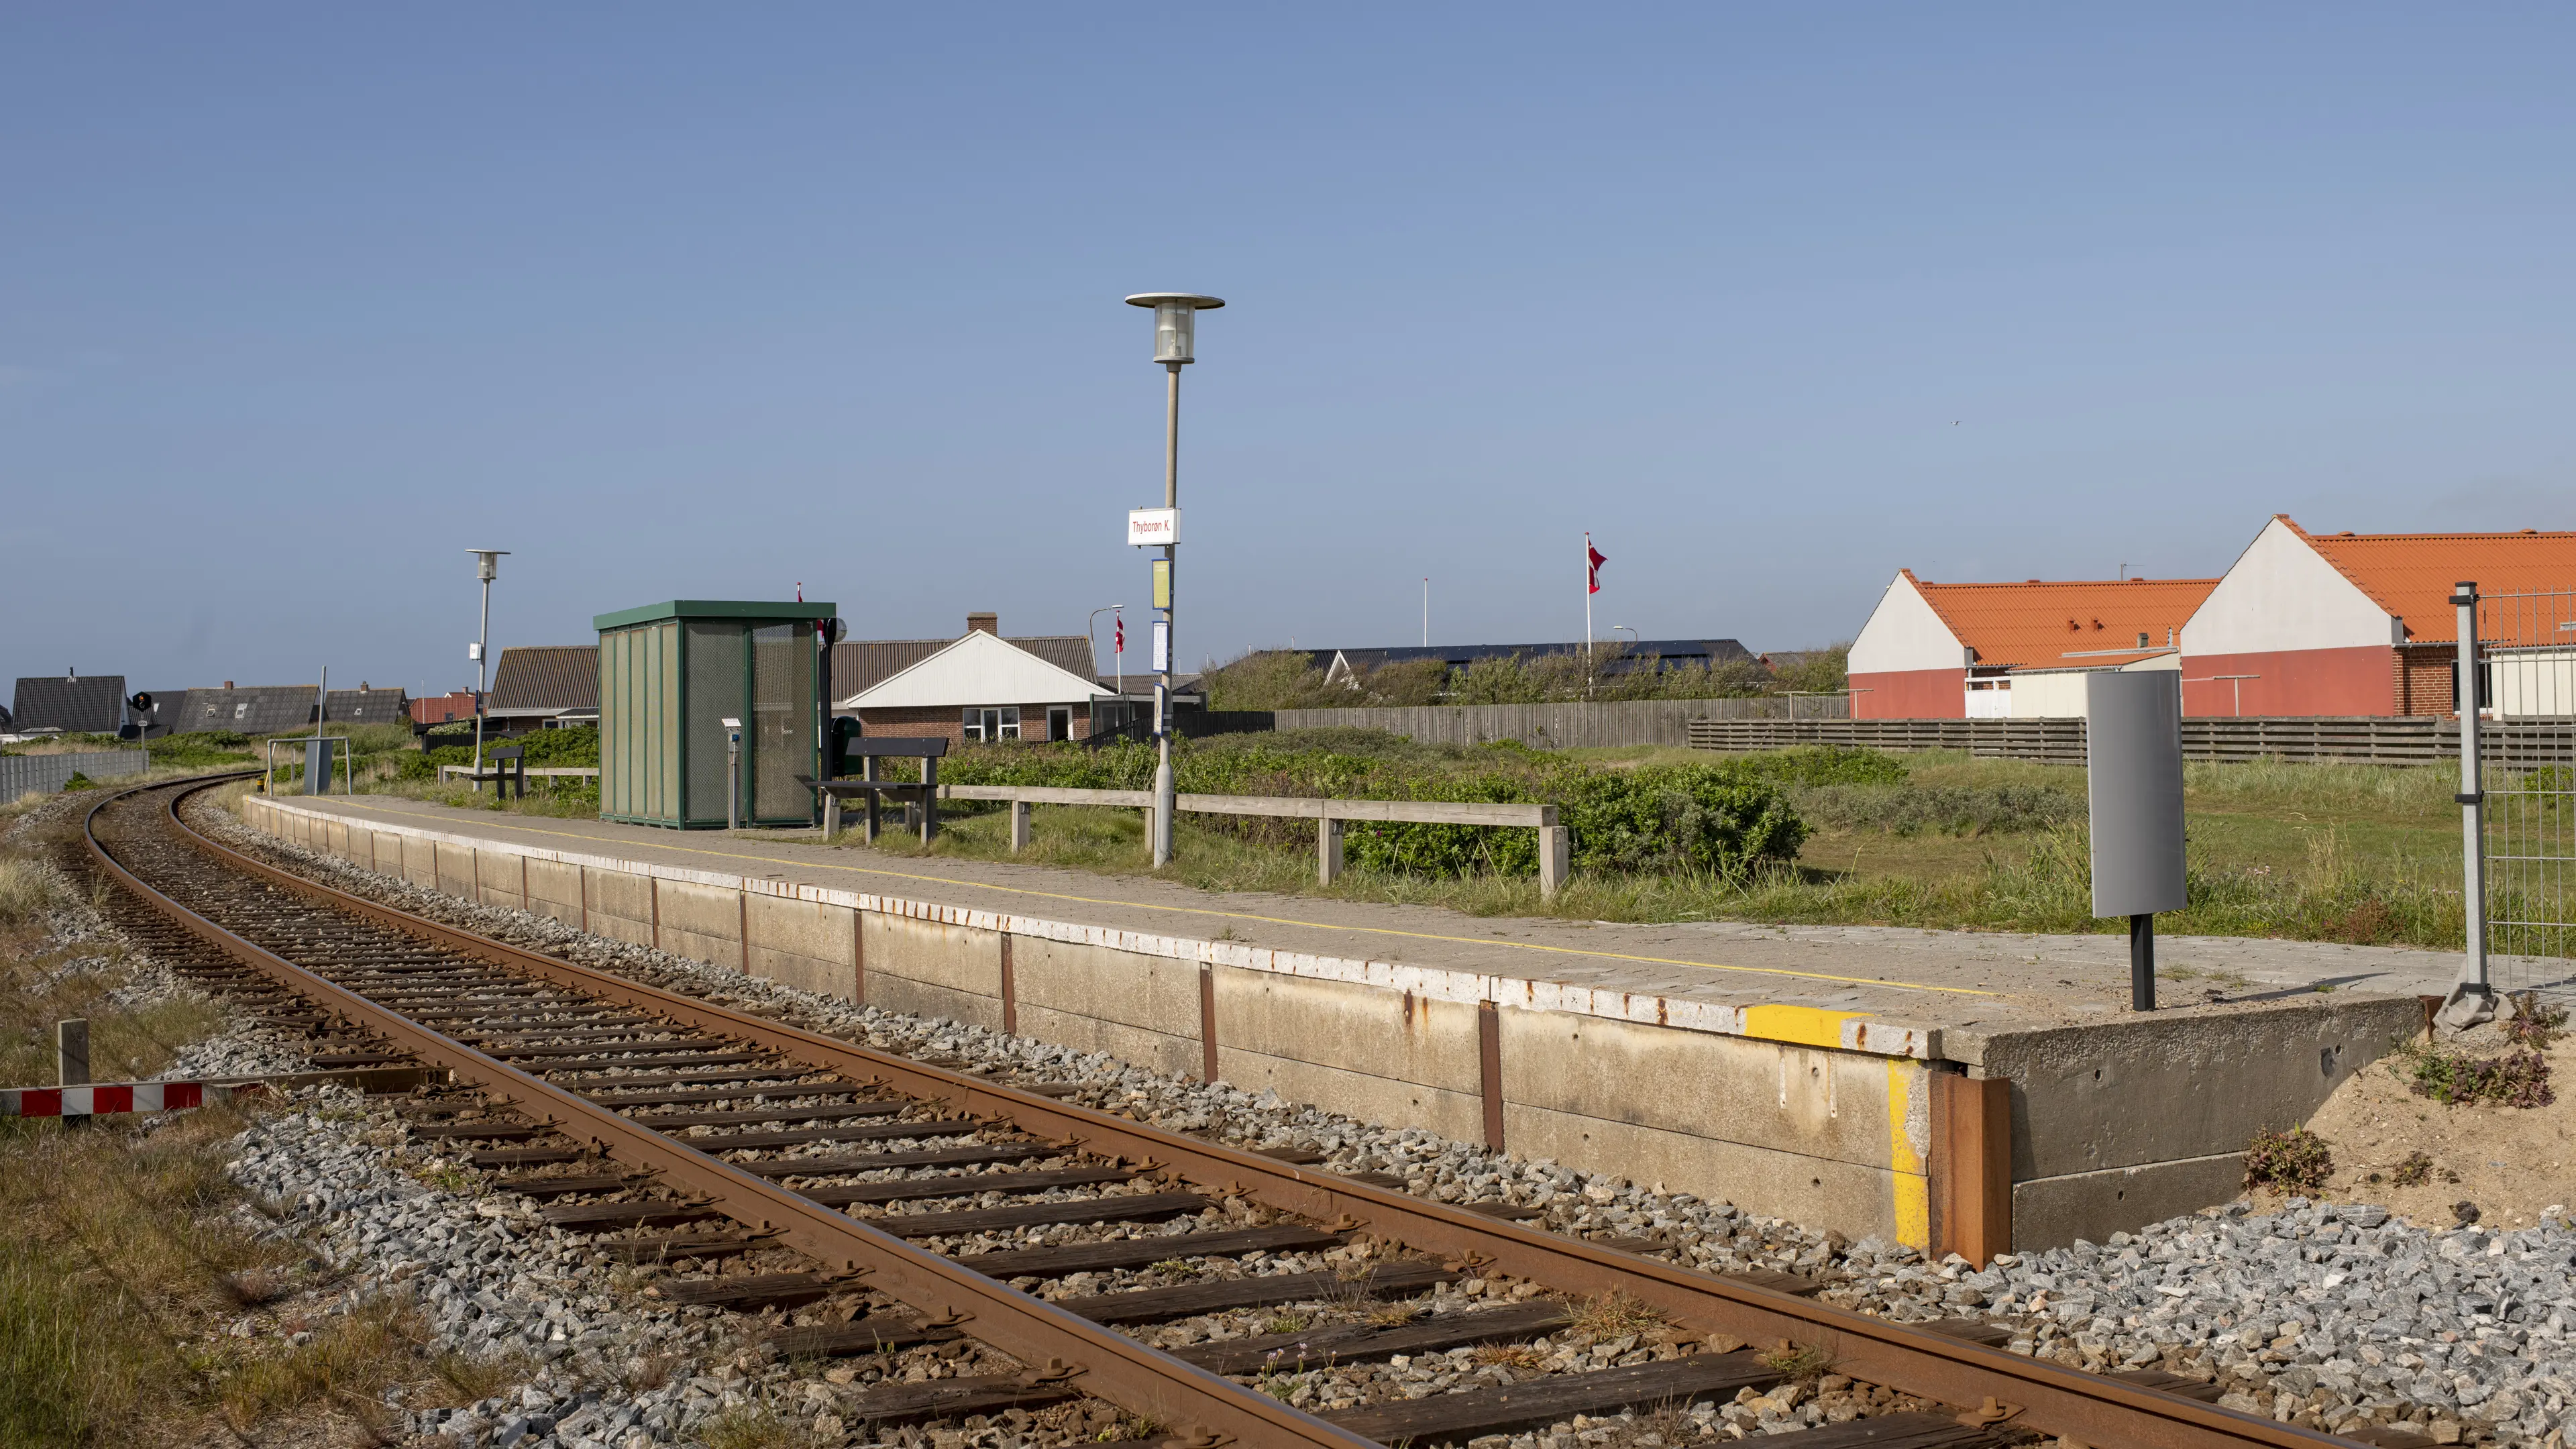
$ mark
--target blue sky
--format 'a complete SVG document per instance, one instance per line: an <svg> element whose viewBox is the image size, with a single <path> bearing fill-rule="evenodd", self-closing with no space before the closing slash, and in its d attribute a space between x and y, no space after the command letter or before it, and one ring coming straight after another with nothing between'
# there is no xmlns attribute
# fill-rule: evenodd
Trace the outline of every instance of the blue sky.
<svg viewBox="0 0 2576 1449"><path fill-rule="evenodd" d="M1159 495L1162 381L1129 291L1181 287L1222 294L1184 383L1182 656L1266 646L1412 642L1426 574L1440 639L1570 638L1581 628L1580 535L1610 555L1597 623L1785 648L1850 635L1896 567L1942 579L2218 573L2274 510L2317 529L2576 527L2571 16L2556 7L1205 7L660 7L240 7L15 7L0 24L0 673L121 672L146 687L341 679L441 688L471 679L472 544L513 548L495 599L495 644L583 642L592 614L674 596L832 598L863 638L948 634L986 607L1012 632L1079 632L1091 607L1146 597L1146 558L1122 546L1122 511Z"/></svg>

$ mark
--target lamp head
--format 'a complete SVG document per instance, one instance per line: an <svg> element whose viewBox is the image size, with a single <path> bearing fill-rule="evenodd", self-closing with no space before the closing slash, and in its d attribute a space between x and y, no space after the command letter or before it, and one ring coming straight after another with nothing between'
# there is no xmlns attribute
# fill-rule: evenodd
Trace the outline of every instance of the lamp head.
<svg viewBox="0 0 2576 1449"><path fill-rule="evenodd" d="M1124 299L1129 305L1153 309L1155 316L1155 362L1172 365L1194 362L1194 318L1196 310L1212 310L1226 305L1221 298L1206 295L1171 292L1137 293Z"/></svg>
<svg viewBox="0 0 2576 1449"><path fill-rule="evenodd" d="M509 554L506 550L468 549L478 558L477 571L478 580L488 582L497 578L497 558Z"/></svg>

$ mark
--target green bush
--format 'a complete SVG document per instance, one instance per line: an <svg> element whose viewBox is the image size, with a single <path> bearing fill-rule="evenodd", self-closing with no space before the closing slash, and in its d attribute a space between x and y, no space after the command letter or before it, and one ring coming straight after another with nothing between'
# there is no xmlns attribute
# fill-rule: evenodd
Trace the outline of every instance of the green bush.
<svg viewBox="0 0 2576 1449"><path fill-rule="evenodd" d="M1906 765L1888 753L1867 748L1830 745L1803 745L1733 756L1729 762L1784 784L1811 787L1846 785L1902 785L1910 778Z"/></svg>
<svg viewBox="0 0 2576 1449"><path fill-rule="evenodd" d="M2045 829L2088 819L2087 802L2074 792L2044 785L1942 786L1832 784L1792 789L1789 797L1801 816L1819 828L1880 831L1905 837L1927 833L1973 835Z"/></svg>
<svg viewBox="0 0 2576 1449"><path fill-rule="evenodd" d="M1595 774L1583 780L1564 803L1561 819L1569 828L1575 863L1579 868L1628 872L1699 869L1738 879L1760 864L1793 862L1808 831L1771 779L1730 764L1663 766Z"/></svg>
<svg viewBox="0 0 2576 1449"><path fill-rule="evenodd" d="M1782 774L1826 778L1873 777L1894 762L1870 751L1782 751L1787 760L1757 765L1750 757L1697 764L1629 769L1592 767L1512 742L1472 746L1428 745L1380 730L1318 729L1179 741L1174 752L1177 786L1182 793L1557 805L1581 867L1615 871L1710 870L1734 877L1765 862L1792 860L1806 832L1776 782ZM1534 874L1538 867L1536 832L1519 827L1353 822L1344 829L1347 856L1362 867L1417 875ZM1094 751L1066 744L966 746L941 762L941 779L952 783L1136 790L1150 788L1158 760L1153 745L1123 742ZM1209 826L1257 843L1300 848L1313 840L1311 823L1266 817L1209 817Z"/></svg>

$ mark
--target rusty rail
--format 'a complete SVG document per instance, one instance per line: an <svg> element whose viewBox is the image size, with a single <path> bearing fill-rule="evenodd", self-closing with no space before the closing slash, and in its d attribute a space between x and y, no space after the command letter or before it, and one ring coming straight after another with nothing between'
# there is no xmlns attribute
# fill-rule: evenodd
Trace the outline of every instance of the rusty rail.
<svg viewBox="0 0 2576 1449"><path fill-rule="evenodd" d="M598 997L747 1041L818 1068L878 1079L900 1092L1104 1153L1155 1162L1180 1176L1317 1222L1342 1223L1417 1250L1575 1294L1625 1293L1701 1334L1729 1334L1755 1344L1788 1339L1832 1352L1838 1373L1938 1402L1975 1407L1990 1398L2015 1413L2011 1423L2103 1449L2327 1449L2356 1441L2204 1403L1509 1222L1158 1128L755 1017L476 935L281 870L199 835L178 818L176 794L169 813L186 840L218 861L316 901ZM1051 1308L944 1259L917 1265L921 1253L439 1037L435 1048L566 1107L564 1130L612 1145L650 1138L640 1150L680 1154L718 1172L684 1178L738 1218L780 1228L789 1241L827 1262L880 1267L885 1255L900 1253L909 1271L869 1282L903 1301L986 1311L974 1334L1032 1363L1061 1355L1179 1375L1198 1371ZM1250 1438L1250 1443L1366 1443L1267 1399L1293 1433ZM1172 1402L1149 1383L1102 1374L1100 1395L1135 1407ZM238 946L376 1018L412 1025L241 941ZM1242 1436L1265 1432L1210 1407L1157 1411ZM1010 1311L1047 1323L1006 1339L994 1326ZM1227 1410L1254 1395L1218 1379Z"/></svg>
<svg viewBox="0 0 2576 1449"><path fill-rule="evenodd" d="M505 1094L531 1116L622 1161L659 1170L666 1182L695 1191L723 1213L841 1271L864 1274L867 1286L934 1319L943 1319L1052 1378L1073 1374L1086 1393L1197 1431L1197 1442L1363 1447L1373 1442L1154 1349L935 1253L922 1250L439 1034L250 942L154 890L112 858L94 833L96 814L120 794L93 807L84 821L90 853L120 884L225 955L280 982L346 1023L366 1029L463 1081ZM346 909L358 901L239 855L191 831L176 815L183 791L170 797L171 823L218 861L295 890L308 899ZM437 938L522 969L548 961L483 938L437 927ZM677 1015L688 999L625 984L640 994L627 999ZM434 923L377 906L365 915L422 934ZM553 962L577 973L585 990L617 980Z"/></svg>

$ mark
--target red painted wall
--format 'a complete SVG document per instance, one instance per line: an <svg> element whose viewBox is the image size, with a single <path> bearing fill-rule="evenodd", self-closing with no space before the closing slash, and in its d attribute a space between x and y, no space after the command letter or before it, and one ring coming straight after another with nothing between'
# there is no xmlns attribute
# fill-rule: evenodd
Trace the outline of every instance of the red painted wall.
<svg viewBox="0 0 2576 1449"><path fill-rule="evenodd" d="M2396 714L2394 649L2384 646L2355 647L2187 657L2182 660L2184 713L2191 717L2239 714L2235 693L2236 683L2210 677L2243 673L2262 677L2241 681L2243 716L2386 716Z"/></svg>
<svg viewBox="0 0 2576 1449"><path fill-rule="evenodd" d="M1866 719L1964 719L1966 667L1955 668L1851 674L1848 684L1855 692L1852 698L1852 717Z"/></svg>

